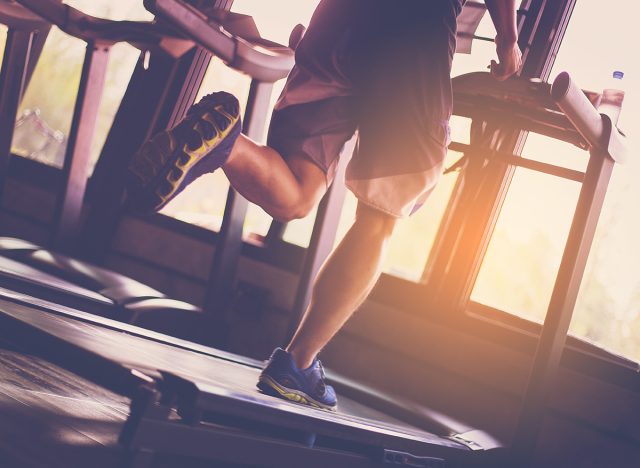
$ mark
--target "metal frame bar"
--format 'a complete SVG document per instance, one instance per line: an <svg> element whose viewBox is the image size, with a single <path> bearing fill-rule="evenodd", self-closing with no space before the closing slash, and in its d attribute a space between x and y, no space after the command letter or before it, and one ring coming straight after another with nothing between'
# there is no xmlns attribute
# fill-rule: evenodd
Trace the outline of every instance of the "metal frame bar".
<svg viewBox="0 0 640 468"><path fill-rule="evenodd" d="M514 166L524 168L566 179L578 182L583 182L585 176L584 172L563 167L531 159L523 155L516 155L505 152L499 152L486 147L486 149L473 147L474 146L456 142L452 142L449 146L449 150L457 151L465 153L469 151L477 151L481 153L490 154L489 158Z"/></svg>
<svg viewBox="0 0 640 468"><path fill-rule="evenodd" d="M98 41L92 41L87 43L86 52L68 140L63 169L63 180L62 193L58 198L55 212L52 245L61 251L73 251L81 230L81 218L88 173L91 151L106 75L111 43Z"/></svg>
<svg viewBox="0 0 640 468"><path fill-rule="evenodd" d="M122 195L124 191L124 176L129 159L139 146L155 132L174 125L193 102L212 55L202 49L195 49L177 60L160 51L152 52L147 68L145 65L145 56L141 54L100 155L90 181L88 201L90 206L82 238L80 253L84 258L99 263L103 261L109 250L122 214Z"/></svg>
<svg viewBox="0 0 640 468"><path fill-rule="evenodd" d="M9 166L13 136L18 108L25 89L28 75L28 65L35 32L9 29L7 37L0 75L0 203L3 194Z"/></svg>
<svg viewBox="0 0 640 468"><path fill-rule="evenodd" d="M589 254L604 201L608 184L614 167L614 161L605 152L592 150L584 183L581 190L564 252L548 308L533 364L519 420L512 442L512 450L517 461L526 461L531 459L544 418L546 401L555 377L564 348L571 319Z"/></svg>
<svg viewBox="0 0 640 468"><path fill-rule="evenodd" d="M179 421L170 421L168 417L172 408L163 404L161 395L152 389L143 387L132 401L131 412L119 440L129 451L129 466L136 468L145 468L153 465L154 456L168 454L195 457L220 462L275 466L295 468L301 466L323 468L327 466L349 468L354 467L380 467L380 461L357 452L339 451L306 444L299 441L271 437L245 431L230 431L225 427L219 427L198 422L189 424Z"/></svg>
<svg viewBox="0 0 640 468"><path fill-rule="evenodd" d="M205 299L205 311L209 316L215 336L213 340L223 347L226 334L226 314L232 302L238 264L241 256L243 241L243 228L249 202L230 186L228 193L222 225L216 241L216 246L207 288L207 295ZM243 133L253 140L258 140L262 139L266 124L273 87L273 83L260 81L253 79L251 83L244 118L244 126Z"/></svg>
<svg viewBox="0 0 640 468"><path fill-rule="evenodd" d="M124 176L130 155L134 153L142 143L155 133L175 125L183 116L194 101L211 59L211 53L203 48L196 48L177 59L156 51L151 55L148 70L145 66L145 57L141 55L100 156L90 183L90 207L79 253L85 258L98 263L103 262L109 250L122 215L122 195L124 191ZM221 10L229 10L234 0L215 0L212 6Z"/></svg>

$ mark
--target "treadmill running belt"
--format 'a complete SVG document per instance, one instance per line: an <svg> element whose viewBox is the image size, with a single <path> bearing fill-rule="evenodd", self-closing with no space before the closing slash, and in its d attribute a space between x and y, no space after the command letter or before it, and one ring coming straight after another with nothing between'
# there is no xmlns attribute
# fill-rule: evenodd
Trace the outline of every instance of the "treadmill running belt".
<svg viewBox="0 0 640 468"><path fill-rule="evenodd" d="M232 362L138 337L126 333L51 314L22 305L0 299L0 330L10 330L12 339L54 360L57 353L66 353L68 359L72 348L74 360L94 361L95 372L99 374L100 363L108 362L111 367L106 370L119 366L127 373L141 372L155 377L160 373L168 377L168 382L175 375L178 380L190 382L198 391L197 400L203 404L202 410L235 417L250 418L258 422L295 430L308 430L311 426L318 435L335 436L361 443L374 443L399 449L434 448L466 452L470 449L455 441L412 427L384 414L369 410L366 414L376 419L369 419L358 413L359 405L343 397L341 404L350 411L334 413L301 406L261 394L255 387L259 371L256 367ZM53 342L42 337L52 337L65 346L52 346Z"/></svg>

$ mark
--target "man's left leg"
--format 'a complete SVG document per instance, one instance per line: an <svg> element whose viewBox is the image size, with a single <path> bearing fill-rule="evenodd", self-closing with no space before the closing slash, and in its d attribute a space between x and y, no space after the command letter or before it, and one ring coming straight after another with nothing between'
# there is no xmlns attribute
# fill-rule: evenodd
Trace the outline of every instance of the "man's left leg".
<svg viewBox="0 0 640 468"><path fill-rule="evenodd" d="M260 377L258 387L264 391L291 400L326 409L335 409L337 403L335 393L331 386L325 384L321 365L316 356L363 302L379 278L382 264L397 218L360 203L353 225L325 263L315 281L310 304L286 352L280 348L276 349Z"/></svg>
<svg viewBox="0 0 640 468"><path fill-rule="evenodd" d="M389 241L396 224L397 218L360 203L357 210L355 221L345 236L324 264L315 281L310 304L297 331L287 349L292 355L298 368L307 368L319 352L365 300L378 280Z"/></svg>

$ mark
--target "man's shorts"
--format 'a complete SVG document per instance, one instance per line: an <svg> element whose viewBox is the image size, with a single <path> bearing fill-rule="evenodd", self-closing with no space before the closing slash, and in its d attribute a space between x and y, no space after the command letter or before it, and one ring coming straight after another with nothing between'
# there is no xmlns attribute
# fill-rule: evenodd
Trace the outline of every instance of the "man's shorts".
<svg viewBox="0 0 640 468"><path fill-rule="evenodd" d="M450 73L455 44L456 18L463 0L405 0L398 2L375 0L323 0L316 10L308 28L296 51L296 64L276 105L270 126L268 144L286 158L297 155L308 158L326 173L328 185L333 179L342 147L358 130L356 149L347 167L346 184L360 202L396 217L404 217L415 211L426 199L441 175L449 137L448 121L451 114L451 92Z"/></svg>

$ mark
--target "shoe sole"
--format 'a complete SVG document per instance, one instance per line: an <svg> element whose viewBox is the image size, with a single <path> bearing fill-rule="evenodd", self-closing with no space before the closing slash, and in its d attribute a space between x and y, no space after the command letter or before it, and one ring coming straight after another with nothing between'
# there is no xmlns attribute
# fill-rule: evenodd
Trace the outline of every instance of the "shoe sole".
<svg viewBox="0 0 640 468"><path fill-rule="evenodd" d="M331 406L322 403L310 397L303 392L285 387L279 384L269 376L263 375L259 376L258 388L264 392L273 396L277 396L287 400L315 408L327 410L335 412L337 409L337 405Z"/></svg>
<svg viewBox="0 0 640 468"><path fill-rule="evenodd" d="M219 130L209 112L205 112L201 118L210 122L216 126L217 134L211 139L207 140L203 138L201 146L194 150L189 150L187 144L178 145L171 130L161 132L145 143L133 156L129 165L129 179L127 184L131 206L135 211L143 213L157 211L161 209L176 195L188 173L198 165L203 159L222 144L228 136L237 130L240 120L240 116L233 116L221 104L212 109L228 118L230 122L225 130ZM162 168L157 174L153 173L156 166ZM164 154L169 154L165 159Z"/></svg>

